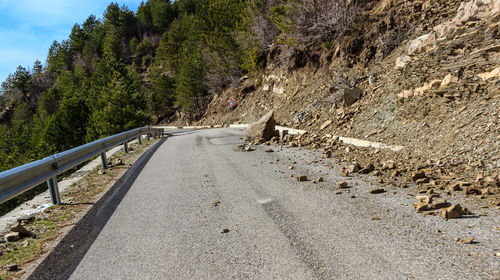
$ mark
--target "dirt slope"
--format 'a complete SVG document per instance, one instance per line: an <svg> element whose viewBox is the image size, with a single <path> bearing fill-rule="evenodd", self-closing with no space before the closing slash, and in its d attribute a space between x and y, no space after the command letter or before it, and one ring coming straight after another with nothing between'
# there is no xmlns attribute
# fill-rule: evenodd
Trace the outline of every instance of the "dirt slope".
<svg viewBox="0 0 500 280"><path fill-rule="evenodd" d="M479 197L490 198L486 204L498 205L500 175L500 1L489 0L457 1L395 1L377 2L356 19L342 39L327 49L313 46L291 49L287 46L273 45L268 55L268 63L264 76L244 78L236 89L227 91L214 98L201 122L203 124L228 124L233 116L233 122L252 122L273 108L279 124L304 129L317 136L334 135L358 138L407 147L401 152L377 151L351 148L347 153L344 148L335 150L342 160L376 164L381 167L386 160L395 160L400 168L400 177L385 174L385 181L399 185L412 181L409 177L413 171L425 169L431 179L428 188L445 189L458 182L478 188ZM362 90L361 98L352 104L344 103L344 93L346 89ZM227 101L233 97L238 105L232 116Z"/></svg>

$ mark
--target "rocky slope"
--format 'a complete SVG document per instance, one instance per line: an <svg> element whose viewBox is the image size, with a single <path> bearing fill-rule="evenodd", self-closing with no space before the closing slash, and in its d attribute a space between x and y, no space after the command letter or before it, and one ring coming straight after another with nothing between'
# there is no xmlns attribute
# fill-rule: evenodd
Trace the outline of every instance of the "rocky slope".
<svg viewBox="0 0 500 280"><path fill-rule="evenodd" d="M467 2L440 0L436 1L381 1L371 6L355 20L343 37L329 48L314 46L293 49L282 45L272 45L267 56L266 72L260 77L244 77L237 88L224 92L213 99L201 123L208 125L255 121L273 108L278 124L308 130L309 136L302 139L288 139L297 145L329 149L342 160L362 164L374 163L380 182L398 186L415 185L412 174L423 170L427 179L418 182L420 189L461 190L468 195L473 194L483 207L499 206L500 165L500 0L473 0ZM406 147L401 151L365 149L332 145L324 135L351 137ZM387 161L393 161L399 169L389 171L382 168ZM227 101L233 97L238 105L231 114Z"/></svg>

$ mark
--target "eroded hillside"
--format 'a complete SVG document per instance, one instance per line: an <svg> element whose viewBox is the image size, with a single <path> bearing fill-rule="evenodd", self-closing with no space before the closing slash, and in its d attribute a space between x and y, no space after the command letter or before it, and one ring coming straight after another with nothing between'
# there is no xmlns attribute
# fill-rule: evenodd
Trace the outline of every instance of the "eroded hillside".
<svg viewBox="0 0 500 280"><path fill-rule="evenodd" d="M232 116L226 102L233 97L239 105L234 111L234 120L245 123L254 121L268 111L274 109L277 122L283 125L307 130L310 136L290 140L294 145L330 149L343 160L362 164L372 163L381 168L385 161L395 161L399 170L378 172L380 182L403 186L414 181L411 177L414 172L424 169L427 179L418 183L424 190L433 189L463 190L464 194L478 194L478 198L491 197L494 205L498 205L498 189L500 182L500 62L500 1L476 0L466 2L442 1L383 1L371 5L350 24L344 36L328 47L309 45L297 48L276 44L272 45L267 55L267 65L263 76L243 78L236 89L226 91L213 99L201 123L210 125L230 122ZM388 150L350 149L339 148L326 141L325 135L344 136L403 146L407 149L396 153Z"/></svg>

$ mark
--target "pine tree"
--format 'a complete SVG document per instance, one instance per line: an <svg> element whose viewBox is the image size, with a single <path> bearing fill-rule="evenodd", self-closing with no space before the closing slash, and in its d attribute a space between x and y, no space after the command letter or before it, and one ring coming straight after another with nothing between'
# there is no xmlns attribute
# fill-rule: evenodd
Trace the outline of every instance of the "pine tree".
<svg viewBox="0 0 500 280"><path fill-rule="evenodd" d="M176 104L182 108L185 112L193 112L200 108L203 104L203 98L206 93L206 89L205 85L206 79L206 67L200 47L197 46L190 49L185 49L180 59L179 72L176 77L175 87L176 85L175 98Z"/></svg>

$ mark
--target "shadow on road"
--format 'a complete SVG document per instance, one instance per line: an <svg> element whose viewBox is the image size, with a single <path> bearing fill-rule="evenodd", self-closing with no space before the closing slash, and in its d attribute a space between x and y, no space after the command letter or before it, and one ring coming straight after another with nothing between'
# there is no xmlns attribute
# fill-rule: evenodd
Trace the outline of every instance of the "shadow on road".
<svg viewBox="0 0 500 280"><path fill-rule="evenodd" d="M182 130L170 131L166 131L165 134L166 135L169 137L179 136L188 135L200 131L197 129L195 130Z"/></svg>
<svg viewBox="0 0 500 280"><path fill-rule="evenodd" d="M162 139L145 152L133 166L127 171L85 215L61 241L28 278L33 280L46 279L65 279L69 278L87 252L134 182L154 153L166 140Z"/></svg>

